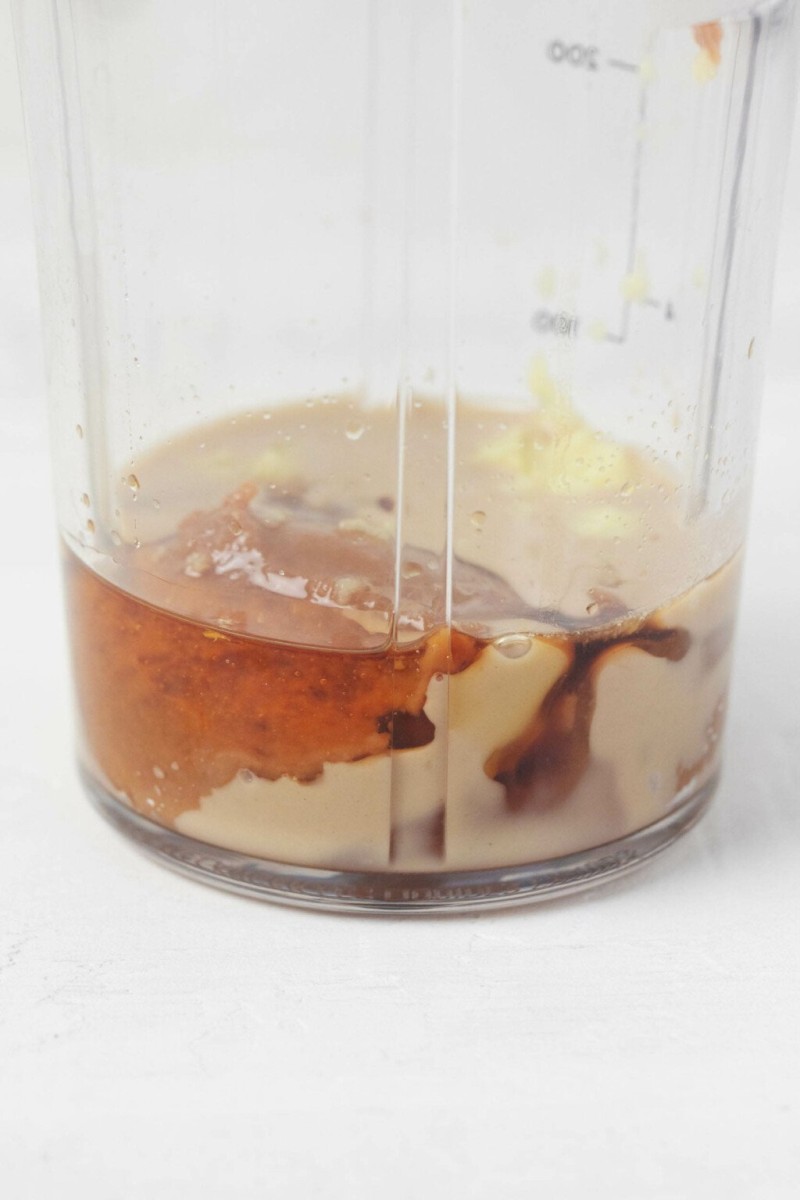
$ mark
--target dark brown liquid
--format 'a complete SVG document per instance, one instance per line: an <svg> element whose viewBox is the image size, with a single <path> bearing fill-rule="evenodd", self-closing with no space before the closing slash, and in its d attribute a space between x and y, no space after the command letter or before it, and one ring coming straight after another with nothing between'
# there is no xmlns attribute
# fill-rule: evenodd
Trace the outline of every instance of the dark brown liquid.
<svg viewBox="0 0 800 1200"><path fill-rule="evenodd" d="M557 803L571 793L587 769L590 757L590 732L596 704L596 680L602 661L614 652L631 646L650 655L676 662L686 656L691 640L687 630L660 628L653 622L645 622L627 631L558 640L572 660L563 675L550 690L531 723L521 736L492 756L486 765L487 774L505 787L508 807L512 810L528 807L542 809Z"/></svg>
<svg viewBox="0 0 800 1200"><path fill-rule="evenodd" d="M66 587L76 683L87 750L113 788L127 796L136 809L168 822L243 771L271 780L286 776L306 782L316 779L326 763L351 762L390 750L425 745L433 739L434 727L422 710L432 675L462 671L481 654L481 642L466 635L439 630L411 649L351 653L308 649L218 630L148 605L104 581L68 552L66 556Z"/></svg>
<svg viewBox="0 0 800 1200"><path fill-rule="evenodd" d="M308 783L318 777L326 763L354 762L369 756L423 746L433 741L436 727L423 710L432 676L468 670L486 648L483 639L439 628L412 648L351 652L307 649L212 628L142 602L101 579L68 552L66 556L67 592L79 702L87 749L106 779L140 811L167 824L243 771L271 781L286 776ZM546 638L567 652L568 665L523 733L488 758L485 774L505 786L509 810L551 808L569 796L587 768L598 671L603 660L626 647L675 662L685 656L690 640L686 630L659 628L653 620L591 635L584 632ZM433 841L443 851L441 818Z"/></svg>

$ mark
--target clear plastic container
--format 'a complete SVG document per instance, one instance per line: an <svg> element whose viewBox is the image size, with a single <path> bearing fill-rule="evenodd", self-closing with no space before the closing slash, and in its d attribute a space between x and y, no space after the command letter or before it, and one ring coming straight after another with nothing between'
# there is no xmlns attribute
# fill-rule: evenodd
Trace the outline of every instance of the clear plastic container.
<svg viewBox="0 0 800 1200"><path fill-rule="evenodd" d="M630 868L670 842L703 812L717 780L784 162L798 59L796 3L544 0L324 0L139 3L14 2L33 178L59 504L84 782L103 813L129 837L170 865L231 888L303 904L376 911L504 904L571 889Z"/></svg>

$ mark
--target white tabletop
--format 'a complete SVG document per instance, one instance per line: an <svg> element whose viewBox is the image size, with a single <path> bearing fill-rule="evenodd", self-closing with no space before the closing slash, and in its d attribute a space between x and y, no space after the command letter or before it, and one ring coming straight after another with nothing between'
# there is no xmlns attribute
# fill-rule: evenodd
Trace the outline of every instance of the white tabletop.
<svg viewBox="0 0 800 1200"><path fill-rule="evenodd" d="M14 88L2 84L4 326L0 329L0 480L3 564L0 717L0 1175L6 1197L92 1200L293 1196L333 1198L453 1195L468 1200L587 1196L662 1200L779 1200L800 1194L800 764L798 515L800 510L800 148L792 162L779 270L775 320L723 784L713 810L697 829L643 872L580 897L521 910L435 919L336 917L260 904L191 883L143 859L94 815L79 788L72 765L69 692L51 511L26 188Z"/></svg>

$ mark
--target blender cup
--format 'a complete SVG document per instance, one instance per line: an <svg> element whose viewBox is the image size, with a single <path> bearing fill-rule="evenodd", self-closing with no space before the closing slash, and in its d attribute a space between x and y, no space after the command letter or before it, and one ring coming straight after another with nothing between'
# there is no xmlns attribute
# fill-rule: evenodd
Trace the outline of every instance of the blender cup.
<svg viewBox="0 0 800 1200"><path fill-rule="evenodd" d="M32 169L60 520L84 785L119 831L161 860L197 877L252 894L331 908L418 910L511 903L575 888L631 868L669 843L702 813L717 783L781 186L797 65L796 3L717 0L402 0L188 3L16 0L14 6Z"/></svg>

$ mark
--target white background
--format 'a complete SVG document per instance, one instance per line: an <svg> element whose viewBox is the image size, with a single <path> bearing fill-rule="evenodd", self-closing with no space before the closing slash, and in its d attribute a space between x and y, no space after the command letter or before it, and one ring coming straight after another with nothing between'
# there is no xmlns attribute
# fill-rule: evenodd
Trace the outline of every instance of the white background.
<svg viewBox="0 0 800 1200"><path fill-rule="evenodd" d="M643 873L580 898L507 913L411 920L323 916L258 904L191 884L138 857L89 810L72 772L67 675L49 487L29 205L8 13L0 11L0 531L2 613L0 663L0 1173L3 1194L12 1198L332 1197L588 1197L774 1199L800 1195L800 740L797 523L800 506L800 144L794 143L781 243L770 364L723 788L703 825Z"/></svg>

